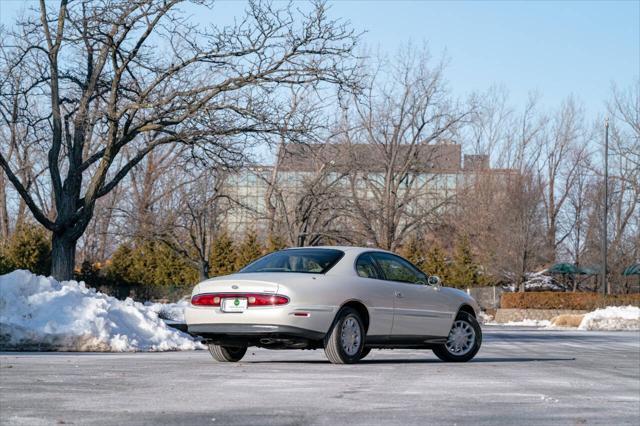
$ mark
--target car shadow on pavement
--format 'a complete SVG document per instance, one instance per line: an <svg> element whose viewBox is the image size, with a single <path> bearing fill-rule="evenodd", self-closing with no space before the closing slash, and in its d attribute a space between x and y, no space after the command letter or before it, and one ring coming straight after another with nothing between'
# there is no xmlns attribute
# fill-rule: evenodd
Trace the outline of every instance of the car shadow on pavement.
<svg viewBox="0 0 640 426"><path fill-rule="evenodd" d="M488 358L476 358L470 361L474 363L490 363L513 362L537 362L560 361L574 361L577 359L573 357L559 358L543 358L535 357L537 358L517 357L503 357L499 358L492 357Z"/></svg>
<svg viewBox="0 0 640 426"><path fill-rule="evenodd" d="M513 331L494 333L487 333L483 335L483 341L496 341L515 340L521 342L567 341L584 342L608 342L621 340L626 341L629 337L622 333L614 335L585 334L584 330L581 335L576 332L561 330L551 334L536 334L532 332L524 333L517 331Z"/></svg>
<svg viewBox="0 0 640 426"><path fill-rule="evenodd" d="M470 361L472 363L511 363L534 362L547 362L570 361L575 361L576 358L569 357L565 358L515 357L490 357L488 358L476 358ZM359 362L358 365L363 364L443 364L442 361L435 359L418 359L414 358L408 359L394 358L388 359L366 359ZM328 364L329 360L317 360L300 360L246 361L246 363L257 364Z"/></svg>
<svg viewBox="0 0 640 426"><path fill-rule="evenodd" d="M575 358L545 358L505 357L491 357L489 358L475 358L468 362L475 363L500 363L537 362L560 361L575 361ZM442 361L435 359L371 359L369 360L363 360L359 363L365 364L369 363L373 364L378 363L403 363L401 364L410 363L443 363Z"/></svg>

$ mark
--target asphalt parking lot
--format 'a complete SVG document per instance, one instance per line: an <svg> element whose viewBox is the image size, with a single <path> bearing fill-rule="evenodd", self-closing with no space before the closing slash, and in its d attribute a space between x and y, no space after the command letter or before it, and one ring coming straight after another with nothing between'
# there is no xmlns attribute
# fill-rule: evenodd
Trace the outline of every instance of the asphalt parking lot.
<svg viewBox="0 0 640 426"><path fill-rule="evenodd" d="M161 353L98 354L92 353L0 353L0 423L5 424L105 424L109 425L144 424L298 425L413 424L578 424L637 425L640 418L640 332L585 332L486 327L483 347L475 360L466 364L441 363L430 351L400 350L373 351L361 364L341 366L328 364L322 351L282 351L250 350L241 364L216 364L206 351Z"/></svg>

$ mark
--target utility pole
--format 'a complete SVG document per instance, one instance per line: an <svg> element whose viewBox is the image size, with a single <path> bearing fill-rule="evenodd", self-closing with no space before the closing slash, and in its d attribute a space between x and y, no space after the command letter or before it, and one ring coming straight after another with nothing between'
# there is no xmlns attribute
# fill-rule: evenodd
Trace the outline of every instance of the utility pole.
<svg viewBox="0 0 640 426"><path fill-rule="evenodd" d="M602 290L604 295L608 294L607 269L607 260L608 238L607 228L608 220L608 150L609 118L605 119L605 135L604 158L604 192L602 234Z"/></svg>

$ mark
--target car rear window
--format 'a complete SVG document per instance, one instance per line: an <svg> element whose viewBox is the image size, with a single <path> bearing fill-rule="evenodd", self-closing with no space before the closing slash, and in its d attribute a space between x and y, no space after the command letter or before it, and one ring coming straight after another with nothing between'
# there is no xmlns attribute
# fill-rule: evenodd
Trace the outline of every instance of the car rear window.
<svg viewBox="0 0 640 426"><path fill-rule="evenodd" d="M273 272L317 273L323 274L330 270L343 256L344 252L334 249L291 249L275 252L267 255L251 263L238 272L242 273Z"/></svg>

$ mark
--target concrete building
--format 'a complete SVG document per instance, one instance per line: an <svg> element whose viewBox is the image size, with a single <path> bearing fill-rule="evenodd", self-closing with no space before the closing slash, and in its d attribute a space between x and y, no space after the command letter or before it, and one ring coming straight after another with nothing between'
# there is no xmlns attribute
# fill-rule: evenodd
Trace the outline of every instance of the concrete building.
<svg viewBox="0 0 640 426"><path fill-rule="evenodd" d="M433 209L454 207L456 194L471 183L478 174L507 175L513 171L491 169L487 155L462 155L461 145L450 143L385 146L387 145L359 144L352 145L328 144L290 145L280 150L274 165L250 167L228 176L225 186L225 192L234 202L224 218L224 223L231 234L242 234L247 228L253 228L263 235L267 230L269 213L267 198L277 209L276 215L283 220L288 220L284 216L295 215L296 208L305 197L313 196L313 189L327 185L347 200L356 200L376 203L378 191L388 185L393 178L398 192L402 194L412 193L406 197L408 214L419 214ZM349 227L349 219L345 217L343 226Z"/></svg>

